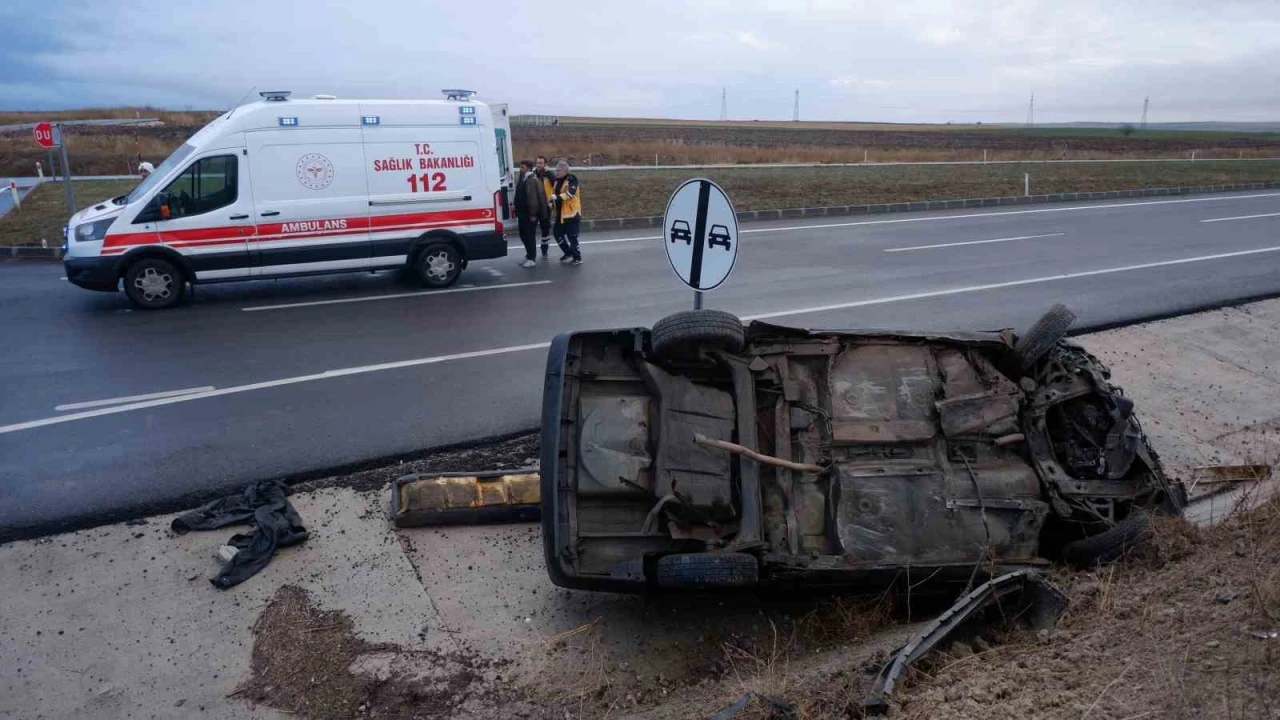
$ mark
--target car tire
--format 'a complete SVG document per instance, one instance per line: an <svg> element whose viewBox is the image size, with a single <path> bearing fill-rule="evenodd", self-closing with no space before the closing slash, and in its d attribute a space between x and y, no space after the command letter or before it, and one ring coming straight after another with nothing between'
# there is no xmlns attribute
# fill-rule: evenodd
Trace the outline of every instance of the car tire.
<svg viewBox="0 0 1280 720"><path fill-rule="evenodd" d="M170 308L178 304L185 294L186 278L182 271L172 262L161 257L146 257L138 260L129 265L123 274L123 283L125 294L135 307L145 310L157 310Z"/></svg>
<svg viewBox="0 0 1280 720"><path fill-rule="evenodd" d="M1086 569L1114 562L1149 541L1153 535L1149 517L1145 511L1135 509L1123 520L1097 535L1067 543L1063 548L1063 559L1071 565L1079 569Z"/></svg>
<svg viewBox="0 0 1280 720"><path fill-rule="evenodd" d="M1055 304L1023 334L1019 336L1014 346L1015 359L1020 371L1026 373L1055 345L1064 337L1076 318L1075 314L1062 304Z"/></svg>
<svg viewBox="0 0 1280 720"><path fill-rule="evenodd" d="M745 344L745 332L741 321L730 313L714 310L691 310L673 314L655 323L650 333L652 350L657 357L667 358L681 356L696 356L700 349L725 351L733 353L741 351Z"/></svg>
<svg viewBox="0 0 1280 720"><path fill-rule="evenodd" d="M756 557L743 553L698 553L666 555L657 560L657 586L664 589L706 589L746 587L757 584L759 576L759 566Z"/></svg>
<svg viewBox="0 0 1280 720"><path fill-rule="evenodd" d="M428 245L419 252L415 259L415 269L418 280L425 287L438 289L448 287L456 282L460 276L464 265L460 254L454 246L448 243L434 243Z"/></svg>

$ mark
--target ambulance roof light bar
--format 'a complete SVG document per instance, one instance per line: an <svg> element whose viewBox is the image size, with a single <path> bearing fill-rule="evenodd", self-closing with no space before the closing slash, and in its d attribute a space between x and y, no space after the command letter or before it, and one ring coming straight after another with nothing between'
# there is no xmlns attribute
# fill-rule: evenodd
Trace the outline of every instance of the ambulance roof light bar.
<svg viewBox="0 0 1280 720"><path fill-rule="evenodd" d="M258 94L267 102L281 102L286 100L291 95L291 91L263 91Z"/></svg>
<svg viewBox="0 0 1280 720"><path fill-rule="evenodd" d="M467 102L477 93L473 90L459 89L445 89L441 91L445 96L447 100Z"/></svg>

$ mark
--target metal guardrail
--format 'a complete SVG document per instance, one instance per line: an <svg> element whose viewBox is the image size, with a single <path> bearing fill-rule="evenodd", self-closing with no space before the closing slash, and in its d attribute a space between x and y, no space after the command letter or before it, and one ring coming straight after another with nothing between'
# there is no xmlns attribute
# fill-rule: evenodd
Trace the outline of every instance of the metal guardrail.
<svg viewBox="0 0 1280 720"><path fill-rule="evenodd" d="M141 118L129 119L97 119L56 121L61 125L69 127L76 126L156 126L163 125L162 121L157 118ZM0 134L33 129L38 123L27 123L4 125L0 125Z"/></svg>

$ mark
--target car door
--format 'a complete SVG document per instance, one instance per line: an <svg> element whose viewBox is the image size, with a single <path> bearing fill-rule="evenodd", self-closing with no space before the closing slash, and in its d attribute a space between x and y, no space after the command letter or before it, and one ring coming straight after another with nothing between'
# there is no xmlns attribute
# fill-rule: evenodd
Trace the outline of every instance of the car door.
<svg viewBox="0 0 1280 720"><path fill-rule="evenodd" d="M247 139L254 187L258 227L252 248L256 276L267 277L364 269L370 267L370 246L368 228L369 206L359 128L294 126L251 133ZM347 115L333 114L309 118L320 124L328 117L334 124L355 113L350 110Z"/></svg>
<svg viewBox="0 0 1280 720"><path fill-rule="evenodd" d="M243 151L238 148L211 152L193 161L157 195L158 218L155 223L158 242L177 250L187 259L198 281L247 277L251 274L249 246L255 231L253 203Z"/></svg>

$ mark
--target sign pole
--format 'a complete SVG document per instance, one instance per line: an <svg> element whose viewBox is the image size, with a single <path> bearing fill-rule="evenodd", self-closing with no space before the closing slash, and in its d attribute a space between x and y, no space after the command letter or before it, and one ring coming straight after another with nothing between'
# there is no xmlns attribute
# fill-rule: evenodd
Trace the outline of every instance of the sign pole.
<svg viewBox="0 0 1280 720"><path fill-rule="evenodd" d="M664 243L668 260L672 269L684 284L694 292L693 310L702 310L704 306L704 294L720 286L732 272L739 250L737 218L731 203L721 188L708 179L691 179L684 183L672 194L663 217Z"/></svg>
<svg viewBox="0 0 1280 720"><path fill-rule="evenodd" d="M61 162L63 173L65 192L68 209L69 214L74 215L76 210L74 195L71 185L71 177L66 146L66 139L62 132L60 123L54 126L55 130L55 136L60 152Z"/></svg>

